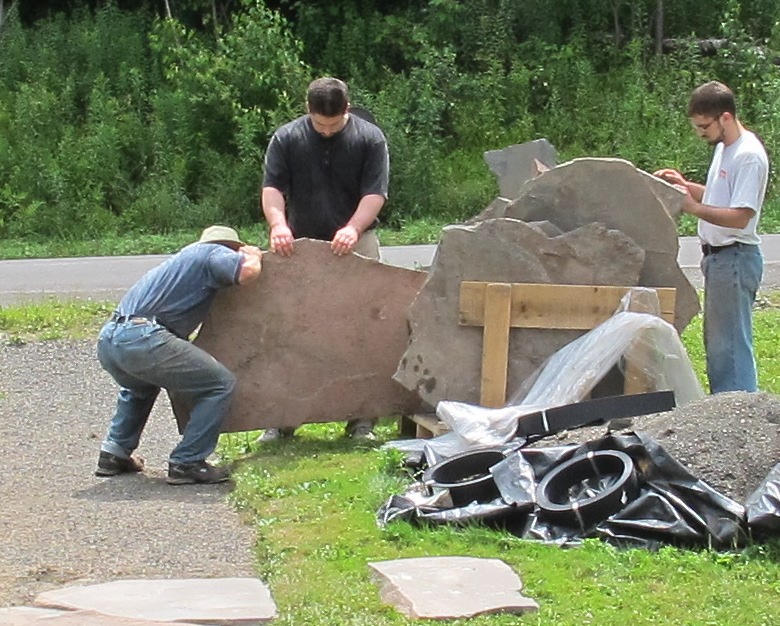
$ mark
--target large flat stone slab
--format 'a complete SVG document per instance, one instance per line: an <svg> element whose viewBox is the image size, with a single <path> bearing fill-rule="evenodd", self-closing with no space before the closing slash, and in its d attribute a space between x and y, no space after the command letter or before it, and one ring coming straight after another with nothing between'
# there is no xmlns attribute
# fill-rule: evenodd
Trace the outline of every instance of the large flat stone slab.
<svg viewBox="0 0 780 626"><path fill-rule="evenodd" d="M227 578L205 579L163 579L121 580L95 585L68 587L39 594L34 603L40 607L93 612L105 615L138 620L185 623L218 623L225 626L261 624L276 617L276 606L267 587L259 580L251 578Z"/></svg>
<svg viewBox="0 0 780 626"><path fill-rule="evenodd" d="M512 199L516 197L525 182L547 169L554 167L557 163L557 153L553 145L546 139L538 139L533 141L512 145L500 150L486 151L483 156L491 171L496 175L499 187L499 194L501 198Z"/></svg>
<svg viewBox="0 0 780 626"><path fill-rule="evenodd" d="M539 606L534 600L521 595L522 579L502 560L465 557L425 557L368 563L380 581L382 599L407 617L423 619L451 619L468 618L485 614L505 613L522 614L538 611Z"/></svg>
<svg viewBox="0 0 780 626"><path fill-rule="evenodd" d="M275 254L264 254L262 275L257 282L220 292L195 342L236 373L238 381L232 410L223 428L225 432L245 431L263 428L412 413L421 407L417 397L391 378L408 342L407 310L426 278L425 272L389 266L354 254L341 257L334 255L326 242L303 239L295 243L295 253L287 259ZM189 408L181 398L172 397L173 407L181 426L188 418Z"/></svg>
<svg viewBox="0 0 780 626"><path fill-rule="evenodd" d="M549 220L566 232L592 222L597 222L624 233L645 251L645 259L638 285L648 287L673 287L677 289L675 327L681 332L699 311L699 304L696 292L677 263L679 243L674 216L679 213L683 195L671 186L639 170L627 161L617 159L581 158L562 164L526 182L513 201L506 205L502 216L528 221Z"/></svg>
<svg viewBox="0 0 780 626"><path fill-rule="evenodd" d="M543 229L518 220L503 218L483 221L476 225L445 226L427 281L409 310L411 339L394 375L395 379L411 390L416 390L422 399L433 408L440 399L478 404L480 399L482 346L483 328L459 326L459 294L461 281L520 282L528 283L633 286L638 281L645 254L627 235L594 223L557 236L548 236ZM583 331L543 329L512 329L510 336L508 380L508 397L556 351L580 335Z"/></svg>
<svg viewBox="0 0 780 626"><path fill-rule="evenodd" d="M170 622L163 622L103 615L99 613L84 611L65 611L32 607L11 607L9 608L0 608L0 626L170 626ZM177 626L197 626L193 623L177 622Z"/></svg>

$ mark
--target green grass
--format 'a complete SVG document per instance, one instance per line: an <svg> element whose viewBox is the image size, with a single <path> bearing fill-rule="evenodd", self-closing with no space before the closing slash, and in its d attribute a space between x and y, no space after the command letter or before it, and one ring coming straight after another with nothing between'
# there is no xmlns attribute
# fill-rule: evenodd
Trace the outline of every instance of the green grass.
<svg viewBox="0 0 780 626"><path fill-rule="evenodd" d="M384 606L372 581L367 562L410 557L457 555L502 559L522 577L524 593L541 604L540 614L525 616L486 616L448 623L474 625L553 624L557 626L602 625L682 625L755 626L773 624L780 607L780 543L754 547L742 552L685 551L669 547L655 553L644 550L619 550L598 541L587 541L584 546L568 550L523 540L505 532L479 527L418 527L399 521L382 530L376 525L375 512L389 495L402 492L409 481L399 469L394 454L372 449L378 444L355 446L341 436L340 424L303 426L298 440L256 446L253 435L224 435L222 441L222 452L231 457L252 453L238 473L231 500L257 531L256 549L258 572L271 588L280 611L279 624L328 626L355 625L387 626L414 623ZM395 423L384 419L379 429L381 441L395 437Z"/></svg>
<svg viewBox="0 0 780 626"><path fill-rule="evenodd" d="M114 308L115 303L86 300L82 301L59 301L54 299L44 302L22 306L0 307L0 335L6 342L19 343L38 340L47 340L67 338L82 338L94 336Z"/></svg>
<svg viewBox="0 0 780 626"><path fill-rule="evenodd" d="M258 433L225 434L220 440L220 451L227 459L241 459L231 500L244 520L256 529L255 551L258 575L269 584L279 608L278 624L293 626L393 626L436 621L410 621L382 603L367 562L408 557L458 555L503 559L521 576L525 594L540 603L540 613L523 617L494 615L447 622L456 626L556 625L641 626L768 626L776 623L780 610L780 542L756 545L741 551L727 552L680 550L670 547L654 552L643 550L619 550L599 541L588 541L577 549L564 549L523 540L508 533L475 525L467 527L418 527L399 521L382 530L376 523L376 511L389 495L403 492L412 480L401 467L399 453L378 450L380 443L397 437L396 419L388 418L379 422L377 442L357 444L343 437L343 424L314 424L301 427L295 440L260 445L255 442ZM94 336L111 307L108 303L48 303L33 306L0 308L0 330L8 342L51 338ZM763 390L780 394L779 293L763 294L755 313L755 339ZM682 337L698 374L703 378L700 318L695 318Z"/></svg>

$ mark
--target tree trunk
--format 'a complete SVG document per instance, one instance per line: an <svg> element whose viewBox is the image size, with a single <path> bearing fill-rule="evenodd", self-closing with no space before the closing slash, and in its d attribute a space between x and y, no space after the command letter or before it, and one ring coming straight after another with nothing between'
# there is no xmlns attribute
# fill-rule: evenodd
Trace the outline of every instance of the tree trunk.
<svg viewBox="0 0 780 626"><path fill-rule="evenodd" d="M166 14L167 19L172 19L172 14L170 5L169 0L165 0Z"/></svg>
<svg viewBox="0 0 780 626"><path fill-rule="evenodd" d="M657 0L656 4L655 19L654 24L655 54L660 56L663 52L664 24L663 3L663 0Z"/></svg>
<svg viewBox="0 0 780 626"><path fill-rule="evenodd" d="M614 42L616 47L620 47L622 40L622 31L620 25L619 16L620 0L618 0L611 3L613 15L614 35Z"/></svg>

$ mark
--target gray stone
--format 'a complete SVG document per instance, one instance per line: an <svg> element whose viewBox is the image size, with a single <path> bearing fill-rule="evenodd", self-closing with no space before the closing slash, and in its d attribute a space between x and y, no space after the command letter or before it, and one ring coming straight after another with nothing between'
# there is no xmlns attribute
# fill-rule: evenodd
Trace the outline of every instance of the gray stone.
<svg viewBox="0 0 780 626"><path fill-rule="evenodd" d="M557 284L606 285L636 285L644 259L644 252L624 234L593 223L556 237L548 237L541 229L518 220L494 219L471 226L445 226L427 281L409 310L411 339L393 377L410 390L416 390L422 399L433 408L440 399L478 404L480 399L482 344L483 328L459 326L459 291L461 281L519 282ZM580 335L583 331L541 329L512 329L510 336L507 398L554 352Z"/></svg>
<svg viewBox="0 0 780 626"><path fill-rule="evenodd" d="M251 578L227 578L205 579L170 579L120 580L96 585L68 587L39 594L35 600L36 606L78 611L82 610L131 619L170 622L218 623L226 626L260 624L276 617L276 606L267 587L259 580Z"/></svg>
<svg viewBox="0 0 780 626"><path fill-rule="evenodd" d="M209 352L236 374L238 381L232 409L223 431L232 432L282 426L293 427L305 423L376 417L415 412L421 407L418 398L391 379L408 341L407 310L425 279L425 272L393 267L357 255L335 256L326 242L304 239L296 242L294 254L286 259L275 254L264 254L261 279L245 286L220 291L195 343ZM178 395L171 400L181 427L189 417L189 406Z"/></svg>
<svg viewBox="0 0 780 626"><path fill-rule="evenodd" d="M497 197L482 211L480 213L464 222L466 224L474 224L489 219L494 219L505 216L505 211L506 207L511 201L502 197Z"/></svg>
<svg viewBox="0 0 780 626"><path fill-rule="evenodd" d="M381 583L380 591L382 599L407 617L422 619L449 619L468 618L485 614L505 613L522 614L538 611L539 606L534 600L521 595L522 582L515 572L502 560L465 557L423 557L368 563Z"/></svg>
<svg viewBox="0 0 780 626"><path fill-rule="evenodd" d="M591 222L599 222L609 228L623 232L645 251L645 261L638 285L650 287L673 287L677 289L675 327L681 332L699 311L699 302L696 292L677 263L679 243L675 223L671 215L679 210L679 201L676 209L670 197L679 192L642 172L627 161L616 159L583 158L564 163L527 182L514 200L505 207L504 216L527 221L549 220L567 232Z"/></svg>
<svg viewBox="0 0 780 626"><path fill-rule="evenodd" d="M666 181L637 168L637 172L642 174L651 191L659 201L667 212L673 219L677 219L681 212L682 204L685 194Z"/></svg>
<svg viewBox="0 0 780 626"><path fill-rule="evenodd" d="M28 607L12 607L8 608L0 608L0 626L137 626L170 626L170 622L163 622L103 615L99 613L84 611L66 611ZM177 622L177 626L196 626L192 623Z"/></svg>
<svg viewBox="0 0 780 626"><path fill-rule="evenodd" d="M500 150L488 151L484 153L484 158L492 172L497 176L499 188L499 197L514 200L525 182L557 164L557 152L547 139L539 139L522 144L516 144Z"/></svg>

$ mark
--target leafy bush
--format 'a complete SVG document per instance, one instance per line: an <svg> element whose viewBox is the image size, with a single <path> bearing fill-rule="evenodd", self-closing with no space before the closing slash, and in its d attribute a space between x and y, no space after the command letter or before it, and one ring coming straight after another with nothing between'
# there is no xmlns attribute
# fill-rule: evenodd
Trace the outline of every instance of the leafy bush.
<svg viewBox="0 0 780 626"><path fill-rule="evenodd" d="M771 60L779 32L780 3L774 0L752 3L714 0L704 12L694 2L665 3L666 35L692 41L672 54L654 55L652 15L657 2L615 3L548 0L525 4L502 0L431 0L421 3L341 2L271 3L249 0L227 3L187 2L184 21L161 18L140 0L120 10L115 2L103 3L94 11L55 12L24 27L14 9L4 17L0 46L0 237L79 238L143 231L164 233L220 221L242 226L257 223L263 153L273 129L302 113L306 84L313 75L335 74L350 83L353 104L371 109L388 138L391 157L391 197L381 217L394 228L414 220L459 221L477 212L493 199L497 186L482 153L546 136L564 160L582 156L622 157L647 170L674 166L694 180L704 180L711 151L690 129L685 113L689 91L702 82L716 77L736 89L742 119L765 139L773 164L780 149L780 73ZM776 230L780 224L780 202L773 174L761 228ZM714 57L701 56L695 37L725 37L731 42ZM693 222L684 219L681 232L692 233ZM290 22L271 6L282 7Z"/></svg>

